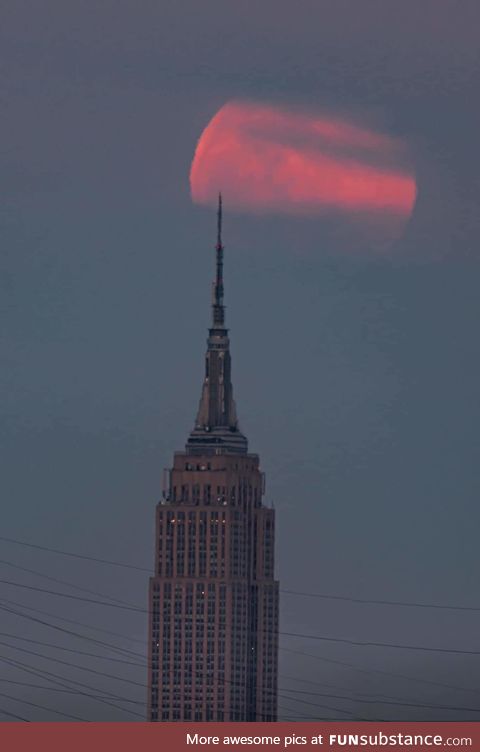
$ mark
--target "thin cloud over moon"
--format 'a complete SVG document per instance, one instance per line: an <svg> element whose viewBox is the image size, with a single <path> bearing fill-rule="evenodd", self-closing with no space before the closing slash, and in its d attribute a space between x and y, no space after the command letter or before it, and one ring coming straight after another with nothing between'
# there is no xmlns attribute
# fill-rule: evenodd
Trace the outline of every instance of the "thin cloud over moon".
<svg viewBox="0 0 480 752"><path fill-rule="evenodd" d="M230 208L249 213L323 216L349 220L366 228L382 227L383 240L397 238L412 212L416 197L416 180L410 165L406 144L394 137L325 113L313 114L253 102L231 101L223 106L208 124L199 139L191 167L190 179L192 199L195 203L211 206L216 200L219 190L223 192Z"/></svg>

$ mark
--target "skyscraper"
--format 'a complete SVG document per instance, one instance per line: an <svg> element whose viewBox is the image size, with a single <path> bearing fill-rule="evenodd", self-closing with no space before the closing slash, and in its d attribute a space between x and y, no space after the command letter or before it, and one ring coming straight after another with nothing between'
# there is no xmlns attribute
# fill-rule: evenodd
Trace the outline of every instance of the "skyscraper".
<svg viewBox="0 0 480 752"><path fill-rule="evenodd" d="M221 235L222 206L219 198L215 280L213 284L212 321L208 337L204 379L198 413L184 451L174 453L173 468L165 471L163 497L156 509L155 574L150 580L149 603L149 658L148 717L150 721L275 721L277 717L278 605L278 583L274 578L274 510L262 504L265 486L258 455L249 453L247 440L238 425L231 381L231 361L223 298L223 247Z"/></svg>

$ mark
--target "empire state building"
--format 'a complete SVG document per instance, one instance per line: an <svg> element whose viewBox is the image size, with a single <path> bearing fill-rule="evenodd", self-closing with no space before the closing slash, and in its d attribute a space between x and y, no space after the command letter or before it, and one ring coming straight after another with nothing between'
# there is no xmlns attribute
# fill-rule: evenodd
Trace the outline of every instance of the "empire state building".
<svg viewBox="0 0 480 752"><path fill-rule="evenodd" d="M257 455L249 452L247 439L239 428L233 396L229 339L225 323L223 272L224 247L221 239L222 206L219 198L215 280L213 284L212 320L208 338L203 387L197 416L184 450L174 454L173 467L165 472L163 496L156 509L155 574L150 579L149 598L148 673L148 720L155 721L277 721L278 607L278 583L274 578L274 510L263 503L265 484Z"/></svg>

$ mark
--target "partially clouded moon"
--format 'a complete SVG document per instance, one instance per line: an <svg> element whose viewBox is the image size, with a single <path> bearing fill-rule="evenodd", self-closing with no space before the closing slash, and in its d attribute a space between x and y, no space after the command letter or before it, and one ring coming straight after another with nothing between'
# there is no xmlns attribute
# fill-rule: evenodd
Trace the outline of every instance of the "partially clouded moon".
<svg viewBox="0 0 480 752"><path fill-rule="evenodd" d="M252 102L232 101L222 107L201 134L192 163L190 177L192 197L197 204L214 205L221 189L230 208L251 213L329 216L353 222L366 228L381 227L383 236L397 237L412 213L416 196L415 177L410 167L406 145L399 139L327 114L309 114Z"/></svg>

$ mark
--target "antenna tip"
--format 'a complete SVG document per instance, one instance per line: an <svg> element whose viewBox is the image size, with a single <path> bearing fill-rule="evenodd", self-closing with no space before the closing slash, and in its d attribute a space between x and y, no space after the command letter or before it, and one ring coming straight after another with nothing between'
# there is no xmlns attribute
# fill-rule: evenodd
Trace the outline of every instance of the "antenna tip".
<svg viewBox="0 0 480 752"><path fill-rule="evenodd" d="M221 192L219 192L218 205L217 238L217 248L221 248L222 246L221 234L222 228L222 197Z"/></svg>

